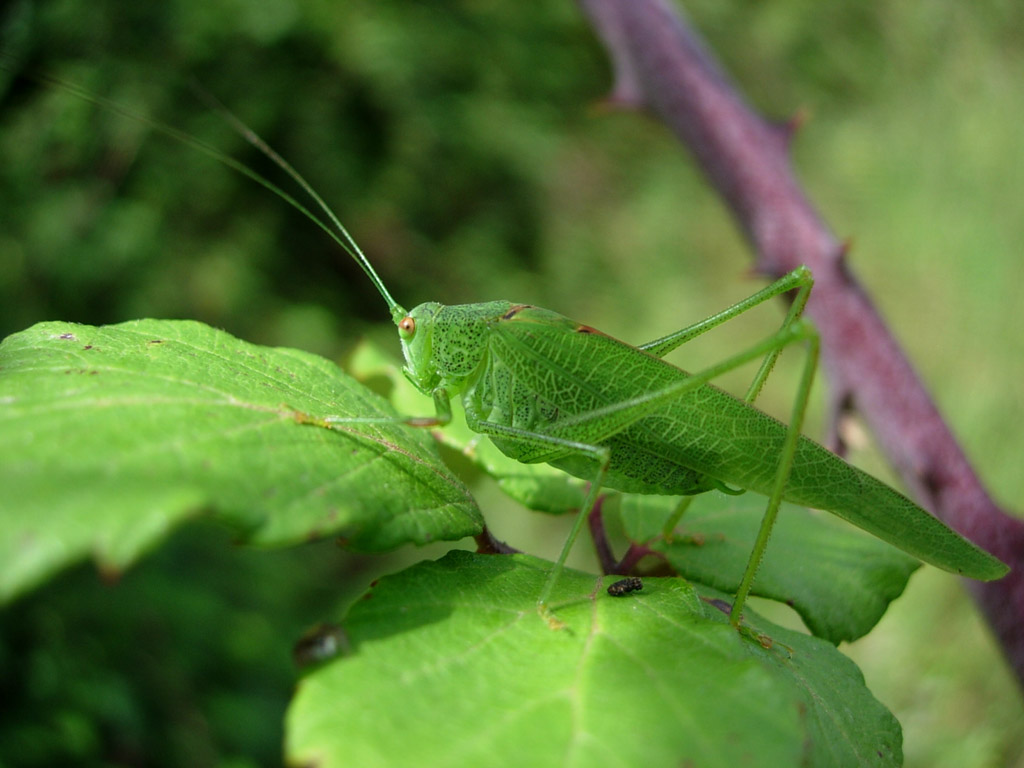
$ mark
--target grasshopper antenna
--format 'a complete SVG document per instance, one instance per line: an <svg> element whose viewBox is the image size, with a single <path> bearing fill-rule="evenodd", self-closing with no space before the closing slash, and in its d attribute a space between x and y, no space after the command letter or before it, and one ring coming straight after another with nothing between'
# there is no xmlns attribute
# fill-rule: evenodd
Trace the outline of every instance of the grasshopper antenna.
<svg viewBox="0 0 1024 768"><path fill-rule="evenodd" d="M357 262L383 297L396 325L406 316L406 311L392 297L358 245L330 208L303 177L285 160L264 141L212 95L195 82L191 84L195 93L220 114L237 133L290 176L326 216L330 224L326 223L293 196L257 172L212 146L189 134L134 112L115 102L68 82L46 75L26 75L29 79L64 90L89 102L146 125L173 139L202 152L254 181L280 197L308 218L321 229Z"/></svg>
<svg viewBox="0 0 1024 768"><path fill-rule="evenodd" d="M406 311L393 299L361 249L330 207L298 171L248 126L238 118L215 96L193 79L189 82L196 94L223 117L236 132L285 172L315 203L326 216L335 229L331 230L319 219L300 206L290 198L286 198L314 220L321 228L326 229L335 241L351 256L355 259L385 300L396 324L406 315ZM253 177L257 175L255 171L246 170L246 175ZM270 183L257 179L266 186Z"/></svg>

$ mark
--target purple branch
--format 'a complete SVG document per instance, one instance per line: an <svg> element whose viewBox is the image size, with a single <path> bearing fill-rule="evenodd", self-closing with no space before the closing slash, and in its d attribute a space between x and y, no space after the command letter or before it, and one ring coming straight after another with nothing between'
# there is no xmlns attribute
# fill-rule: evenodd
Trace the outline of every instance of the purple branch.
<svg viewBox="0 0 1024 768"><path fill-rule="evenodd" d="M649 109L660 117L691 150L709 181L725 199L756 253L756 270L775 278L804 263L813 271L816 282L807 310L822 335L822 362L832 387L830 441L838 447L835 424L843 409L856 408L872 430L881 447L918 501L941 519L1009 564L1013 570L1004 580L968 585L1023 684L1024 670L1024 521L1009 516L992 501L894 338L844 261L845 249L818 215L793 174L787 151L792 128L770 123L750 109L680 14L664 0L578 0L609 52L616 76L611 101L622 106Z"/></svg>
<svg viewBox="0 0 1024 768"><path fill-rule="evenodd" d="M596 501L588 516L588 524L595 549L603 574L617 574L621 572L616 570L617 564L608 539L604 526L602 509L605 496L599 496Z"/></svg>

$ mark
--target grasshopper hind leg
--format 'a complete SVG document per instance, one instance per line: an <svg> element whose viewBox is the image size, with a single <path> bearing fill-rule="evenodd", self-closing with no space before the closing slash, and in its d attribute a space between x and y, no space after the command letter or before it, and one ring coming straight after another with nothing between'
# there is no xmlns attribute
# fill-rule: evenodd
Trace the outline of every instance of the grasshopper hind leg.
<svg viewBox="0 0 1024 768"><path fill-rule="evenodd" d="M813 276L806 267L801 266L750 297L705 320L657 340L641 345L641 349L660 357L688 341L768 300L793 290L797 292L777 334L783 336L799 327L800 333L768 349L744 397L746 402L753 403L760 393L784 346L793 341L803 341L807 349L807 356L778 465L769 501L730 613L730 622L738 628L742 618L742 610L763 557L771 531L776 520L783 493L790 474L818 360L819 342L816 330L800 321L813 287ZM664 534L667 539L689 505L692 497L687 497L665 525Z"/></svg>
<svg viewBox="0 0 1024 768"><path fill-rule="evenodd" d="M742 611L765 551L792 468L819 356L819 341L816 331L805 324L804 340L807 350L805 362L797 394L794 400L791 417L777 467L771 495L756 539L730 613L730 623L738 627L742 619Z"/></svg>

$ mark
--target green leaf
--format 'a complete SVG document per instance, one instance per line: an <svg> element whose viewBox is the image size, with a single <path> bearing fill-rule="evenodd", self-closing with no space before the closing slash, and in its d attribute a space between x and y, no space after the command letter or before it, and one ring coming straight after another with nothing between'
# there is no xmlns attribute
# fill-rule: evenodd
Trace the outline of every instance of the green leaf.
<svg viewBox="0 0 1024 768"><path fill-rule="evenodd" d="M826 514L784 502L751 593L788 604L797 611L813 634L837 643L862 637L878 622L891 601L901 595L910 576L921 563L880 540ZM735 593L750 556L767 501L757 493L739 496L711 493L694 500L678 526L682 534L670 543L655 538L648 546L664 555L680 575L728 593ZM619 506L627 533L635 542L645 542L660 534L663 522L680 501L677 497L624 496Z"/></svg>
<svg viewBox="0 0 1024 768"><path fill-rule="evenodd" d="M762 644L729 626L725 615L680 578L646 579L642 591L618 598L609 596L604 587L611 581L571 571L562 573L552 601L567 630L553 630L537 614L536 601L551 564L525 556L489 556L455 551L436 562L425 562L382 580L352 607L343 624L349 654L316 668L303 679L286 719L286 754L292 764L320 766L548 766L662 766L899 765L902 755L899 723L872 697L856 667L827 642L757 621L755 631L771 636Z"/></svg>
<svg viewBox="0 0 1024 768"><path fill-rule="evenodd" d="M441 464L430 436L395 423L326 425L320 419L327 416L393 418L393 409L326 360L297 350L260 348L198 323L145 320L98 328L66 323L44 323L6 339L0 347L0 600L8 599L90 553L104 569L119 571L188 517L208 509L253 544L284 545L334 533L359 550L384 550L403 544L457 539L480 531L482 519L465 486Z"/></svg>

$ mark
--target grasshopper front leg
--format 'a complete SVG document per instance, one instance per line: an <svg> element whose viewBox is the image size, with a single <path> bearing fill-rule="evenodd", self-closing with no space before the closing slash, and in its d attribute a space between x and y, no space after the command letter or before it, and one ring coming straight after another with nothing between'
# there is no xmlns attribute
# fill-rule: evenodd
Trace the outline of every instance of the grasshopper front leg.
<svg viewBox="0 0 1024 768"><path fill-rule="evenodd" d="M375 417L360 417L326 416L322 420L326 425L339 424L400 424L420 428L443 427L449 424L452 419L452 414L450 398L446 390L438 387L432 394L436 415L417 417L397 416L385 418Z"/></svg>

